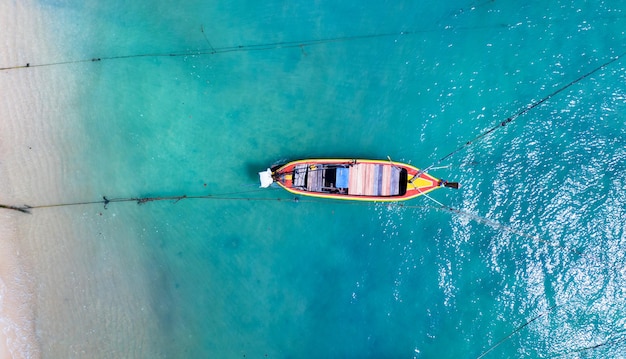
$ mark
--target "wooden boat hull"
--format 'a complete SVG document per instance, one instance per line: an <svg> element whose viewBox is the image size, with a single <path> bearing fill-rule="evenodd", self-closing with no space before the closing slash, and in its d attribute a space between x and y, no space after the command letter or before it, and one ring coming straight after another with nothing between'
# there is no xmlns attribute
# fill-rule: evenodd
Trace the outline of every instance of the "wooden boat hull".
<svg viewBox="0 0 626 359"><path fill-rule="evenodd" d="M272 180L287 191L299 195L334 199L383 202L388 201L402 201L414 198L434 190L442 186L442 181L426 173L420 172L418 168L402 163L385 160L350 159L304 159L273 167L261 175L271 176Z"/></svg>

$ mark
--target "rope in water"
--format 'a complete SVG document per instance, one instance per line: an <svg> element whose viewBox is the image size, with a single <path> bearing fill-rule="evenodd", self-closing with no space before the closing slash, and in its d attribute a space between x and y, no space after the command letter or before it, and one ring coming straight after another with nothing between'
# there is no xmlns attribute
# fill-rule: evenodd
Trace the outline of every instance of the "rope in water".
<svg viewBox="0 0 626 359"><path fill-rule="evenodd" d="M622 335L616 339L612 336L607 340L603 342L593 345L572 350L568 352L562 353L551 357L554 358L566 356L571 356L572 354L590 351L622 343L626 341L626 336Z"/></svg>
<svg viewBox="0 0 626 359"><path fill-rule="evenodd" d="M417 174L425 173L439 165L444 161L461 151L481 140L499 129L504 127L528 112L574 85L586 78L616 62L626 55L625 51L600 65L542 98L529 104L503 121L493 126L472 139L466 142L441 158L429 166L419 172Z"/></svg>
<svg viewBox="0 0 626 359"><path fill-rule="evenodd" d="M266 189L257 189L253 190L225 193L221 194L191 195L159 196L116 198L110 198L103 196L101 200L62 203L38 205L24 205L20 206L14 205L0 204L0 208L18 211L22 213L31 214L33 210L40 209L64 207L99 204L103 205L107 210L110 203L125 203L134 202L140 205L150 202L165 201L171 201L175 204L182 200L202 199L207 200L255 201L262 201L310 203L328 203L330 202L317 199L303 199L299 197L292 198L270 197L246 197L241 195L268 191ZM437 205L408 205L403 202L372 202L350 201L336 201L332 204L370 206L373 204L382 204L392 207L411 209L421 209L440 210L455 215L465 217L478 223L484 224L496 229L511 233L518 236L538 241L542 241L554 246L554 244L539 237L528 234L516 229L511 226L465 211L449 206L445 205L441 202L436 200L427 194L423 193L424 196L435 203ZM581 254L579 251L569 249L577 254Z"/></svg>
<svg viewBox="0 0 626 359"><path fill-rule="evenodd" d="M532 318L523 324L519 326L512 331L506 336L502 338L497 342L485 351L479 355L476 359L481 359L497 347L508 340L514 335L529 325L533 322L548 314L558 306L554 305L543 312Z"/></svg>
<svg viewBox="0 0 626 359"><path fill-rule="evenodd" d="M315 203L323 203L323 201L314 199L308 200L303 200L299 198L282 198L278 197L274 198L266 197L241 197L242 194L266 191L268 189L254 189L256 190L242 191L222 194L210 195L198 195L190 196L186 195L174 196L142 197L120 198L110 198L103 196L102 200L53 204L32 206L26 205L22 206L2 205L0 203L0 208L10 209L30 214L33 209L39 209L96 204L103 204L105 209L111 203L135 202L140 205L150 202L161 201L174 201L175 204L184 199L240 200L245 201L275 201L290 202L288 201ZM385 204L390 207L407 208L430 209L442 210L451 213L467 217L472 220L524 237L536 240L541 240L541 238L521 232L511 227L483 217L445 205L427 194L423 193L424 196L437 204L437 206L421 205L406 205L401 202L393 202L387 203L379 202L375 204ZM516 334L535 321L548 314L558 306L554 305L516 328L485 351L476 358L481 359L500 345L508 340ZM605 342L592 346L578 349L573 352L579 352L591 350L625 341L623 337L619 339ZM333 203L335 204L370 206L372 202L343 201L337 201Z"/></svg>
<svg viewBox="0 0 626 359"><path fill-rule="evenodd" d="M424 197L437 204L437 206L429 206L429 208L435 209L462 216L472 220L478 223L481 223L491 227L502 231L511 233L519 237L522 237L536 241L543 242L551 246L561 247L562 249L566 249L571 252L578 255L582 255L584 254L575 249L565 247L560 244L556 244L552 242L535 235L528 234L513 227L485 217L480 215L469 212L453 207L446 205L430 196L429 194L423 192L416 187L418 190ZM406 208L415 208L414 206L408 205L404 205L402 202L397 205Z"/></svg>
<svg viewBox="0 0 626 359"><path fill-rule="evenodd" d="M33 206L29 205L14 205L0 204L0 208L18 211L23 213L32 214L32 210L38 209L87 205L102 204L106 210L110 203L135 202L140 205L150 202L163 201L173 201L177 203L182 200L189 199L231 200L254 201L288 201L284 198L250 197L240 197L241 194L264 191L257 189L256 190L235 192L222 194L192 195L161 196L147 197L110 198L103 196L101 200L73 202L38 205Z"/></svg>
<svg viewBox="0 0 626 359"><path fill-rule="evenodd" d="M326 38L310 40L296 41L287 41L245 45L218 47L214 47L207 38L202 26L201 31L207 44L209 45L209 49L199 50L171 51L173 52L135 54L111 56L77 60L54 62L40 64L28 63L20 65L5 67L0 68L1 71L40 67L96 62L108 60L119 60L137 58L162 57L178 57L195 56L212 55L236 52L246 52L305 47L332 43L363 40L379 38L405 36L420 33L420 31L405 31L371 34Z"/></svg>
<svg viewBox="0 0 626 359"><path fill-rule="evenodd" d="M574 85L597 72L602 70L626 56L626 52L623 52L598 66L545 96L539 100L532 102L528 105L501 122L493 126L455 149L424 169L419 171L417 176L439 166L444 161L486 137L501 128L507 125L528 112ZM532 236L483 217L471 214L445 205L426 194L424 196L438 204L440 209L465 216L482 223L511 232L519 236L525 237L536 240L543 240L536 236ZM481 359L490 352L534 321L546 315L557 306L553 306L546 311L533 318L516 329L496 343L487 350L476 358ZM580 351L590 350L608 344L603 342L603 344L581 349ZM580 256L580 251L569 249Z"/></svg>
<svg viewBox="0 0 626 359"><path fill-rule="evenodd" d="M108 60L117 60L137 58L162 57L175 57L196 56L213 55L234 52L246 52L293 48L301 48L324 44L380 38L413 35L427 33L435 31L441 31L440 27L429 30L411 30L370 34L333 37L309 40L273 42L258 44L243 45L219 47L214 47L205 33L203 25L200 25L200 30L204 39L208 46L208 49L163 52L157 53L130 54L126 55L93 57L94 58L43 63L38 64L29 62L25 64L4 67L0 67L0 71L52 66L97 62ZM510 28L515 25L499 24L488 26L464 27L456 27L446 26L444 30L481 30L490 27L501 27ZM456 13L456 15L464 13L490 3L490 0L485 2L460 9ZM437 22L439 23L444 19L442 18Z"/></svg>
<svg viewBox="0 0 626 359"><path fill-rule="evenodd" d="M233 52L261 51L284 48L301 48L329 43L407 35L418 33L420 31L410 31L330 38L314 40L281 42L214 48L201 27L201 31L210 49L206 50L112 56L70 61L40 64L30 64L0 68L0 71L27 68L83 63L146 57L176 57L219 54ZM228 194L206 195L193 195L117 198L108 198L103 195L102 200L32 206L28 205L18 206L0 204L0 208L8 209L30 214L33 209L38 209L84 205L101 204L106 208L110 203L135 202L140 205L148 202L161 201L172 201L176 203L185 199L240 200L247 201L289 201L293 199L281 198L254 198L237 196L247 192L237 192ZM624 52L554 91L541 99L531 103L503 121L491 127L447 154L419 173L423 173L436 168L444 161L517 119L533 109L586 78L620 60L626 53ZM476 221L532 239L540 239L489 219L445 205L428 195L423 194L429 199L435 202L439 206L407 206L401 203L396 203L399 207L410 208L433 208L464 216ZM548 314L558 306L555 305L519 326L478 356L477 359L481 359L510 338L535 321ZM625 341L626 337L622 337L591 346L577 349L567 354L591 350ZM344 202L340 204L365 205L370 204L359 202ZM296 199L300 202L322 202L313 200L302 200Z"/></svg>
<svg viewBox="0 0 626 359"><path fill-rule="evenodd" d="M481 359L519 332L526 327L537 320L551 313L556 308L566 304L555 304L514 329L480 354L476 359ZM550 356L550 358L557 358L565 356L570 356L573 354L596 350L605 347L607 347L622 343L626 341L626 336L622 335L615 336L611 335L608 339L600 343L575 349Z"/></svg>

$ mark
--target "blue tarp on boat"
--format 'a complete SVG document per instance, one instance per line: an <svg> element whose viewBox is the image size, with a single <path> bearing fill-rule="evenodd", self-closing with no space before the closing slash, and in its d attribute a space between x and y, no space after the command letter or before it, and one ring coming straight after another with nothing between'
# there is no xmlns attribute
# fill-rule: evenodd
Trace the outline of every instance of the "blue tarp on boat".
<svg viewBox="0 0 626 359"><path fill-rule="evenodd" d="M335 186L338 188L348 188L349 178L349 168L339 167L337 168L336 177L336 182Z"/></svg>

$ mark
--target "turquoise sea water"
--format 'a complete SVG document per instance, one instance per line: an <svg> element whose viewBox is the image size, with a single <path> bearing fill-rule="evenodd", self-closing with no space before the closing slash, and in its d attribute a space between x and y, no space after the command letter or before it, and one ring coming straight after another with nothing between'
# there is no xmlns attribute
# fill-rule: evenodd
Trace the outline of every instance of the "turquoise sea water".
<svg viewBox="0 0 626 359"><path fill-rule="evenodd" d="M552 357L581 358L626 357L625 229L626 201L626 60L619 60L574 85L444 162L447 168L431 171L436 176L462 182L460 191L436 190L433 198L464 213L440 210L427 198L414 199L404 207L370 204L353 205L331 201L294 202L291 195L278 189L257 190L257 172L281 161L310 157L392 158L424 168L508 117L625 51L626 15L618 2L568 1L341 2L188 1L177 5L164 1L49 1L40 2L59 18L62 51L53 59L33 59L32 64L103 58L99 62L65 63L81 78L74 115L83 118L80 138L90 149L72 161L76 193L91 193L90 198L67 198L76 201L115 197L226 194L239 198L281 198L285 201L239 200L184 200L179 202L125 203L64 209L66 215L91 226L102 251L119 253L121 263L142 263L128 266L128 278L140 278L153 325L140 342L125 330L117 340L102 340L102 353L90 353L87 357L134 353L136 357L295 358L475 358L493 348L484 358ZM343 40L298 47L279 47L272 44L339 38ZM63 334L41 332L45 357L48 340L63 340ZM100 289L119 296L117 284L129 279L117 278ZM185 53L189 56L149 56L110 59L129 55ZM212 50L239 46L241 51L206 54ZM126 318L99 318L103 321L123 326ZM265 50L248 51L248 45L270 44ZM68 323L89 332L90 323Z"/></svg>

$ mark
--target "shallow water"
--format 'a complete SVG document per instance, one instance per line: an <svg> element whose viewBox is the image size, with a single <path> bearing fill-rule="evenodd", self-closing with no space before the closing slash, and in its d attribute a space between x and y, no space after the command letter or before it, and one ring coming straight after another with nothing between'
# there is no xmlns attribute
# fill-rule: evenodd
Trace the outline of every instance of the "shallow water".
<svg viewBox="0 0 626 359"><path fill-rule="evenodd" d="M166 2L106 2L42 1L42 6L59 18L59 52L56 58L31 60L35 64L102 58L101 62L64 63L82 80L71 95L77 98L71 118L81 118L65 153L66 202L98 200L103 197L229 194L239 198L280 198L284 201L234 200L184 200L179 202L127 203L36 210L32 220L48 224L59 219L77 224L71 239L61 240L35 268L39 287L37 326L44 357L80 356L181 357L477 357L511 334L484 357L624 357L624 240L626 100L624 60L618 61L574 85L441 164L451 167L432 171L433 175L462 182L461 191L437 190L433 198L466 214L436 210L427 198L412 200L407 207L344 204L331 201L292 201L288 193L275 189L257 191L257 172L276 162L306 157L389 157L424 168L484 131L624 51L624 13L615 6L584 2L465 2L421 4L381 2L295 4L244 2L209 4L195 0L176 7ZM285 49L273 44L338 38L342 40ZM189 56L111 57L188 52ZM210 54L210 50L241 46L240 51ZM247 45L269 44L265 50L248 51ZM391 36L352 37L396 33Z"/></svg>

